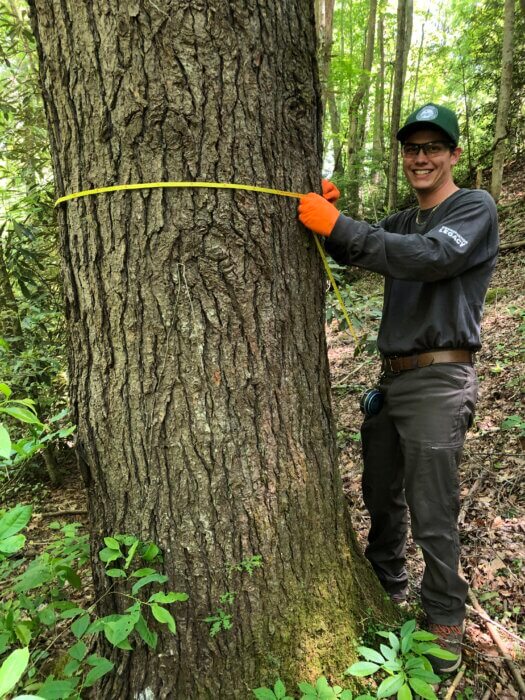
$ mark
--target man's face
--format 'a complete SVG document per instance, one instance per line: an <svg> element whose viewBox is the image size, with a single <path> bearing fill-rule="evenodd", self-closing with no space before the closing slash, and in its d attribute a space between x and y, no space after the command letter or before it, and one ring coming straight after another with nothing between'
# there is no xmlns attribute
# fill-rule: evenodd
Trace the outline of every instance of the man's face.
<svg viewBox="0 0 525 700"><path fill-rule="evenodd" d="M416 155L403 155L403 167L404 173L409 183L417 192L429 194L438 190L444 185L453 182L452 173L452 168L457 162L461 153L460 147L453 150L445 146L441 153L426 156L422 148ZM430 142L447 142L447 137L441 130L432 128L423 128L410 134L407 138L405 143L416 144L424 144Z"/></svg>

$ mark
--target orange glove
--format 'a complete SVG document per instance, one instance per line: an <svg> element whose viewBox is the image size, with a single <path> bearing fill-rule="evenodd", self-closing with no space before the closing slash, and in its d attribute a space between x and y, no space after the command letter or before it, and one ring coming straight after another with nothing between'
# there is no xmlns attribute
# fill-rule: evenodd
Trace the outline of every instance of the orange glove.
<svg viewBox="0 0 525 700"><path fill-rule="evenodd" d="M339 216L339 212L336 207L319 194L311 192L302 197L298 209L298 216L301 223L316 233L326 236L330 235Z"/></svg>
<svg viewBox="0 0 525 700"><path fill-rule="evenodd" d="M340 196L340 192L336 186L330 181L326 179L322 179L322 193L324 198L328 201L332 203L336 202Z"/></svg>

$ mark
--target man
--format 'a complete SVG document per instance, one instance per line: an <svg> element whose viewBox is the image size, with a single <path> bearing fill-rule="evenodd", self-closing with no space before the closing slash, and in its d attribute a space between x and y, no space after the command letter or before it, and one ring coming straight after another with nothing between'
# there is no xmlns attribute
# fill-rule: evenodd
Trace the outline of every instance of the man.
<svg viewBox="0 0 525 700"><path fill-rule="evenodd" d="M472 422L477 394L477 382L472 356L480 347L480 324L484 299L495 263L498 245L497 213L493 200L485 191L458 189L451 173L460 156L457 115L445 107L429 103L412 113L396 136L401 143L404 173L417 197L419 207L388 216L376 226L341 215L333 204L339 194L333 183L323 182L324 197L311 192L301 199L298 211L301 223L326 238L325 248L338 263L356 265L385 275L384 309L377 344L383 359L379 388L384 397L383 408L375 415L365 417L362 429L364 501L372 519L366 554L382 584L394 602L403 602L407 591L405 548L408 504L414 541L422 548L425 564L420 596L430 630L438 635L440 645L459 655L455 662L431 658L436 673L454 671L460 664L468 584L459 574L459 539L458 535L459 491L458 468L466 431Z"/></svg>

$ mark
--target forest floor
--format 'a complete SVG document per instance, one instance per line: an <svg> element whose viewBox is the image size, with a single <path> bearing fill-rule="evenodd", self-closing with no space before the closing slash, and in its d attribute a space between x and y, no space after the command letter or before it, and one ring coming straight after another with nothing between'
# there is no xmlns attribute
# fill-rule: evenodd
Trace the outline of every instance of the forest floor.
<svg viewBox="0 0 525 700"><path fill-rule="evenodd" d="M461 469L462 510L461 515L462 565L474 593L486 614L505 628L498 628L507 653L524 673L525 645L517 640L525 638L525 429L522 399L525 362L525 248L521 247L501 253L488 296L483 324L483 348L477 359L480 392L475 424L468 434ZM333 323L328 329L328 343L343 483L346 495L352 506L354 528L362 545L366 544L368 517L362 502L360 486L361 474L359 397L377 381L379 360L377 354L354 354L354 343L347 331L338 331ZM489 633L485 622L470 605L467 619L464 655L466 670L456 689L447 696L455 676L450 677L438 691L439 697L460 700L506 700L520 697L514 680L500 650ZM28 528L28 548L40 548L54 536L48 525L53 521L81 523L87 532L86 499L80 476L67 457L68 472L60 487L51 487L32 471L2 492L0 506L5 507L22 500L34 503L34 516ZM525 237L525 170L525 166L510 172L502 204L502 242L515 242ZM372 337L377 331L382 281L380 276L360 271L354 276L352 288L365 311L359 333ZM421 618L418 593L423 567L421 556L413 542L408 543L408 562L410 581L408 614ZM78 602L88 607L94 597L87 567L82 576L83 586ZM521 428L517 420L505 423L512 416L520 416Z"/></svg>

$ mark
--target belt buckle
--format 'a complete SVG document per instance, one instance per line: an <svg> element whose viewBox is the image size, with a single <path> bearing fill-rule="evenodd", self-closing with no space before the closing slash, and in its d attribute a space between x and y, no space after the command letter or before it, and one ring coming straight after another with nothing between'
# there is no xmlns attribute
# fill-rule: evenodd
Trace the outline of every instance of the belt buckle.
<svg viewBox="0 0 525 700"><path fill-rule="evenodd" d="M384 357L383 359L387 371L392 374L397 375L401 373L401 370L395 370L392 364L392 360L396 360L399 356L390 356L388 357Z"/></svg>

